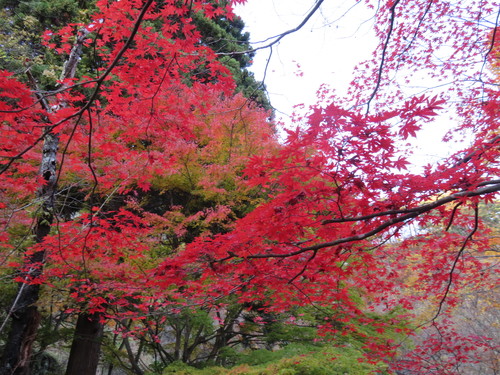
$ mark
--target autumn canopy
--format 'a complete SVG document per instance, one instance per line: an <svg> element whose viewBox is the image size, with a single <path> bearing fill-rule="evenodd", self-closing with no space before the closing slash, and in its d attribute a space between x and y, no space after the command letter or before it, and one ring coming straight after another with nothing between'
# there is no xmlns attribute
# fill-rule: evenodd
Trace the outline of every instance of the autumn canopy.
<svg viewBox="0 0 500 375"><path fill-rule="evenodd" d="M262 85L246 70L253 52L231 7L245 1L99 0L61 21L47 20L28 44L17 30L3 25L0 47L0 270L3 282L0 375L30 374L37 355L71 342L65 374L95 374L98 364L120 363L133 374L158 374L177 360L195 366L239 364L235 357L253 350L283 350L299 336L321 351L357 351L356 366L382 374L493 374L498 372L498 324L494 317L495 258L499 232L496 194L500 189L499 79L500 37L498 29L500 5L494 0L443 1L435 0L358 1L356 6L371 10L373 26L379 42L372 59L355 67L348 95L340 97L326 82L318 91L316 104L298 113L284 129L276 125ZM451 143L458 152L424 167L412 165L412 151L420 130L444 125L450 129L443 141ZM14 18L16 3L3 1L4 13ZM339 366L344 359L329 354L327 366ZM324 0L311 1L311 14L320 11ZM20 34L17 47L6 47ZM282 337L272 338L279 323ZM467 323L467 310L477 322ZM91 330L91 341L80 338ZM301 360L293 360L289 366L300 366ZM71 332L64 339L61 327Z"/></svg>

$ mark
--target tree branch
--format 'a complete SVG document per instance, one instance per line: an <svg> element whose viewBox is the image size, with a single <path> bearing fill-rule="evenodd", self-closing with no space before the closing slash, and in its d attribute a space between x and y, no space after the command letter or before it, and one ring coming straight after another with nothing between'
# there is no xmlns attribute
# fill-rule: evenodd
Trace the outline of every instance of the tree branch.
<svg viewBox="0 0 500 375"><path fill-rule="evenodd" d="M309 251L316 251L325 248L335 246L346 243L361 241L371 237L391 227L417 217L448 203L461 199L484 195L494 193L500 191L500 181L494 180L484 184L486 185L475 190L458 192L437 200L432 203L422 205L411 209L398 211L391 211L342 220L331 220L326 223L334 223L354 221L366 221L372 218L392 214L401 214L403 215L388 220L377 226L373 229L364 233L338 239L333 241L325 242L305 247L299 248L300 249L286 254L274 253L266 253L244 256L239 256L235 253L231 253L226 257L218 260L215 262L222 262L236 257L244 259L281 258L287 258L299 255Z"/></svg>
<svg viewBox="0 0 500 375"><path fill-rule="evenodd" d="M395 18L395 7L399 4L400 0L395 0L394 3L389 10L391 14L389 24L389 29L387 35L386 40L383 46L381 60L380 65L378 71L376 85L369 99L366 104L367 108L366 114L370 113L369 112L371 102L374 98L380 86L382 78L382 74L386 57L388 45L393 31Z"/></svg>
<svg viewBox="0 0 500 375"><path fill-rule="evenodd" d="M302 27L306 25L309 20L316 12L320 7L325 0L316 0L315 4L299 25L292 29L286 31L277 35L270 37L257 43L264 43L269 40L273 40L271 42L263 46L258 47L248 50L244 51L232 52L227 52L215 53L218 55L235 55L252 53L262 49L265 49L273 46L280 42L284 37L290 34L300 30Z"/></svg>
<svg viewBox="0 0 500 375"><path fill-rule="evenodd" d="M483 191L483 189L479 189L475 191L467 191L455 193L440 199L436 200L435 202L412 208L408 209L394 210L382 211L367 215L355 217L325 220L321 223L325 225L327 224L349 222L366 221L378 217L410 213L415 212L419 212L423 210L427 211L427 208L433 209L444 204L451 202L459 198L466 196L471 196L482 195L486 193L479 193L477 194L474 192ZM478 184L479 188L486 186L492 186L490 185L500 186L500 180L491 180ZM500 191L495 189L493 191ZM492 191L487 191L489 193ZM467 195L472 194L474 195Z"/></svg>
<svg viewBox="0 0 500 375"><path fill-rule="evenodd" d="M453 275L459 260L463 253L469 241L471 241L473 236L477 230L479 225L479 210L476 204L475 210L474 223L474 227L464 240L462 245L455 258L449 273L449 276L445 291L439 303L437 311L435 315L430 321L435 321L439 315L442 310L444 303L446 299L449 294L453 280Z"/></svg>

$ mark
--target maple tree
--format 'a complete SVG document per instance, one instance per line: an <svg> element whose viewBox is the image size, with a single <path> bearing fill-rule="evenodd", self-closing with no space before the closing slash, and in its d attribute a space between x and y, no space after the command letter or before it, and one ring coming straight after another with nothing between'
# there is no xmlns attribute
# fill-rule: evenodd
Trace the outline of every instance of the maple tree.
<svg viewBox="0 0 500 375"><path fill-rule="evenodd" d="M485 68L496 40L488 22L494 22L498 5L487 2L473 2L463 9L460 4L427 2L426 7L396 0L388 3L376 13L380 46L374 60L359 68L348 99L343 99L327 88L319 90L319 104L295 119L296 129L289 131L286 143L280 153L269 158L254 157L247 170L249 184L267 189L272 199L241 220L231 233L197 241L178 257L165 263L165 272L173 274L189 270L197 263L201 274L199 289L214 298L238 289L242 301L268 300L268 310L284 311L292 304L313 304L318 307L335 305L351 320L367 314L352 301L348 291L359 287L371 302L372 308L381 311L400 305L410 309L418 303L418 296L399 296L397 276L408 265L403 261L411 254L420 254L425 261L413 270L427 299L435 295L435 310L428 322L432 324L457 302L452 298L455 291L465 284L472 288L487 287L485 273L492 272L468 253L470 246L480 252L488 249L486 240L480 236L481 220L466 209L478 211L480 202L490 203L499 188L497 164L497 93L495 81ZM425 124L433 124L445 107L456 114L458 132L474 129L469 145L442 162L426 166L421 174L408 169L407 143ZM414 75L423 73L440 81L450 79L451 83L428 89L430 94L411 95L405 87ZM460 354L434 368L425 368L414 362L408 364L407 372L438 371L450 372L459 367L458 363L476 360ZM431 353L449 348L454 336L448 332L439 336L439 330L436 339L425 342L423 352ZM465 351L482 350L483 338L472 336L456 342ZM342 334L336 324L340 314L336 311L323 326L325 333ZM381 344L368 337L366 345L390 357L391 343ZM417 225L423 233L411 237L405 228ZM425 226L443 227L443 233L425 232ZM473 36L482 35L483 43L468 44ZM464 227L459 233L450 231L451 224ZM450 58L433 59L437 50ZM377 77L372 87L366 77ZM446 32L452 28L464 30L460 33ZM403 77L394 80L390 75L397 73ZM375 324L374 319L366 318L366 324ZM406 61L404 71L398 67ZM441 45L452 50L443 52ZM384 245L397 239L397 244ZM208 281L219 280L215 286Z"/></svg>
<svg viewBox="0 0 500 375"><path fill-rule="evenodd" d="M491 242L479 214L482 204L490 204L500 189L498 177L498 94L496 78L487 68L496 65L498 2L469 0L467 7L457 2L396 0L380 3L368 0L361 3L373 10L379 44L372 60L358 66L347 99L325 86L318 91L318 102L305 114L297 114L283 144L277 147L267 113L236 93L233 74L197 29L196 17L231 20L233 13L229 2L129 1L98 1L91 20L44 32L44 44L66 59L59 82L48 91L40 90L33 75L23 82L4 70L0 76L2 202L2 270L20 285L5 318L12 319L11 335L6 341L1 374L28 374L31 349L40 316L36 307L41 287L64 291L70 299L64 311L78 315L77 332L90 328L99 339L105 322L112 322L125 336L146 334L172 316L195 312L198 307L224 316L232 302L254 314L284 314L292 321L301 319L301 307L320 311L321 322L315 321L319 341L347 345L342 337L355 336L365 355L358 360L369 364L388 363L392 369L415 373L458 373L460 366L476 361L475 351L492 350L485 335L458 336L444 318L460 300L459 287L477 291L493 281L493 267L487 267L468 252L488 252ZM467 142L459 152L418 172L410 167L411 141L423 126L434 126L448 111L458 124L446 138ZM386 333L411 334L408 313L424 298L434 303L434 311L425 323L437 331L402 360L397 356L400 343ZM76 335L66 374L95 373L100 346L79 341ZM409 88L411 81L423 77L437 83L422 93ZM96 60L95 74L76 70L82 55ZM401 292L417 284L419 293ZM317 12L324 0L318 0L310 13ZM444 352L434 364L427 359ZM81 356L91 352L86 363ZM161 313L156 322L150 315Z"/></svg>
<svg viewBox="0 0 500 375"><path fill-rule="evenodd" d="M170 4L159 6L147 15L150 2L140 8L111 5L112 18L98 12L91 23L79 29L78 40L71 39L78 25L69 25L56 32L46 32L45 43L59 54L69 54L60 86L48 96L57 95L57 101L50 103L41 93L38 97L43 109L34 108L37 102L19 102L23 92L30 98L30 90L5 74L4 84L13 101L6 103L5 140L23 130L12 125L18 121L17 112L25 113L31 139L19 139L5 144L3 170L8 194L9 182L19 183L22 173L27 181L31 180L32 193L40 182L36 173L37 159L42 161L40 177L46 180L37 191L43 205L37 220L37 245L26 252L25 273L17 276L17 281L24 281L8 315L25 328L18 328L13 324L4 355L5 366L1 371L21 373L27 372L30 347L38 315L34 303L38 298L42 262L48 262L49 268L43 277L69 277L67 286L83 313L76 326L94 325L99 330L107 304L103 297L114 298L104 290L117 292L116 277L112 286L104 287L114 265L122 269L122 275L129 278L121 285L135 296L139 287L132 284L135 273L138 284L143 282L138 273L143 272L136 260L152 241L148 239L140 247L141 232L150 233L145 222L131 212L121 208L135 191L149 192L158 175L170 174L173 178L186 170L189 175L195 162L201 163L206 173L204 178L189 176L191 184L204 186L206 196L217 194L218 205L185 219L191 223L203 220L206 226L225 221L231 211L222 196L225 188L215 185L234 171L244 155L263 148L272 141L272 130L265 120L268 115L240 96L232 97L234 87L228 70L217 62L215 54L207 47L199 44L200 37L193 24L185 21L191 12L202 12L205 5L210 17L221 13L210 3L194 9ZM91 45L98 50L99 78L79 77L84 83L69 89L76 72L76 64L86 46ZM79 354L71 355L67 373L94 372L81 366L94 366L98 363L89 357L83 365ZM74 255L68 246L66 253L48 252L51 240L65 237L76 246ZM156 233L159 238L161 228L177 226L176 233L182 231L182 223L175 223L175 209L171 203L174 219L158 218ZM161 71L157 86L150 80L154 75L144 75L141 84L137 72L154 68L151 64L154 60ZM78 296L81 289L88 297L98 283L98 290L88 306ZM113 58L113 49L120 57L126 51L135 63L123 64L119 57ZM89 350L98 355L98 348L85 348L85 344L75 338L74 347ZM24 171L10 166L17 158L23 156ZM84 214L77 218L78 211L95 205L92 216ZM56 233L51 237L49 230L54 217L58 220ZM223 135L228 137L224 155L219 152ZM118 23L127 31L125 40L115 27ZM9 199L7 211L16 212L15 201ZM140 87L150 90L140 97L133 91ZM29 225L30 218L17 216L16 221ZM108 228L110 236L98 229L102 224ZM142 42L151 46L147 52L138 44ZM154 25L145 25L149 20L162 20ZM166 188L160 184L153 187L160 192ZM261 144L250 144L256 136ZM117 196L122 203L111 205ZM43 139L43 151L36 146ZM32 87L36 90L34 78L30 76ZM143 108L131 104L143 102ZM136 166L127 161L136 158ZM109 4L99 3L105 10ZM219 160L212 160L218 152ZM134 247L135 255L128 253ZM122 219L129 223L120 225ZM73 242L79 237L83 242ZM200 55L193 60L192 54ZM99 26L99 31L91 34Z"/></svg>

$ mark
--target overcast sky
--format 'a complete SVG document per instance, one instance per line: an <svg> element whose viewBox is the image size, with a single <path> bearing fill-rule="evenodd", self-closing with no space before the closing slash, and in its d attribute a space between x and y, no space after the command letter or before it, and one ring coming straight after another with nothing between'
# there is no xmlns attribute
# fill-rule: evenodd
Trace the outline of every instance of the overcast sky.
<svg viewBox="0 0 500 375"><path fill-rule="evenodd" d="M354 66L360 61L368 59L373 48L374 39L371 30L370 15L361 6L357 6L346 15L347 5L353 1L335 1L325 3L301 30L288 35L273 47L271 59L269 61L270 49L265 49L258 51L252 68L258 80L264 79L265 66L269 59L265 80L273 106L278 110L277 117L289 115L294 105L303 103L309 105L315 103L315 94L321 83L326 83L341 91L345 89L352 78L351 73ZM242 17L251 36L254 48L268 43L256 43L291 29L299 25L315 4L315 0L249 0L247 4L236 7L236 13ZM364 21L368 21L360 28L359 24ZM300 71L303 75L299 76Z"/></svg>
<svg viewBox="0 0 500 375"><path fill-rule="evenodd" d="M323 82L334 88L339 96L345 91L352 79L352 73L355 65L370 58L376 44L372 29L373 25L372 15L366 8L363 3L350 0L326 1L302 29L285 37L273 48L271 59L269 49L264 49L257 52L252 69L258 80L264 80L267 87L272 105L276 108L276 118L286 126L290 124L288 117L293 111L293 106L299 104L310 105L316 103L316 92ZM299 25L315 4L315 0L249 0L246 5L236 7L236 14L240 15L244 21L254 47L268 44L259 42L294 28ZM432 163L449 154L454 149L448 144L441 144L439 140L443 137L450 123L448 119L442 126L434 124L423 130L414 144L415 156L411 159L417 165L422 166L428 163ZM353 3L358 4L351 8Z"/></svg>

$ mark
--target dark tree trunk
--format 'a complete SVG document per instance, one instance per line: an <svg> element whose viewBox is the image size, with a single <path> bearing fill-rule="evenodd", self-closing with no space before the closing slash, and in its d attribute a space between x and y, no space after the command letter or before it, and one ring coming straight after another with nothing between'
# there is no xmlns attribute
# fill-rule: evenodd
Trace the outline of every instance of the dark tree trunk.
<svg viewBox="0 0 500 375"><path fill-rule="evenodd" d="M41 249L31 255L25 257L23 268L19 273L24 282L19 284L18 292L7 315L7 319L11 318L11 327L7 341L4 348L0 370L0 375L30 375L31 348L35 339L40 319L36 304L39 298L40 285L36 283L31 284L31 280L35 280L42 274L45 255L45 250ZM53 130L53 125L49 123L46 127L39 175L44 181L37 191L37 197L41 202L33 232L36 243L40 244L50 232L55 213L55 196L57 188L57 157L59 142L59 136ZM79 35L65 65L61 79L74 77L78 60L81 55L84 38L88 32L84 31ZM50 106L43 95L35 94L46 112L51 112ZM38 92L35 79L28 71L28 78L34 91ZM63 108L66 103L59 103Z"/></svg>
<svg viewBox="0 0 500 375"><path fill-rule="evenodd" d="M103 325L100 321L100 316L97 314L89 314L81 313L78 318L76 326L68 363L66 371L66 375L95 375L96 373L99 361L101 342L103 334Z"/></svg>
<svg viewBox="0 0 500 375"><path fill-rule="evenodd" d="M2 361L1 375L30 375L30 369L31 349L40 320L40 315L33 303L38 299L38 285L25 285L26 287L23 292L23 298L18 300L18 308L12 315L11 329L7 341Z"/></svg>
<svg viewBox="0 0 500 375"><path fill-rule="evenodd" d="M24 282L20 283L17 294L8 313L8 317L11 317L11 329L4 350L0 375L30 375L30 367L31 348L35 339L40 319L36 304L39 298L40 284L30 282L37 279L41 275L45 254L45 250L40 250L26 257L23 269L19 272ZM36 243L41 243L45 237L49 234L54 215L56 184L57 177L56 172L56 159L59 140L58 136L49 133L45 138L42 162L39 173L46 182L39 190L37 196L43 202L37 217L33 233Z"/></svg>

